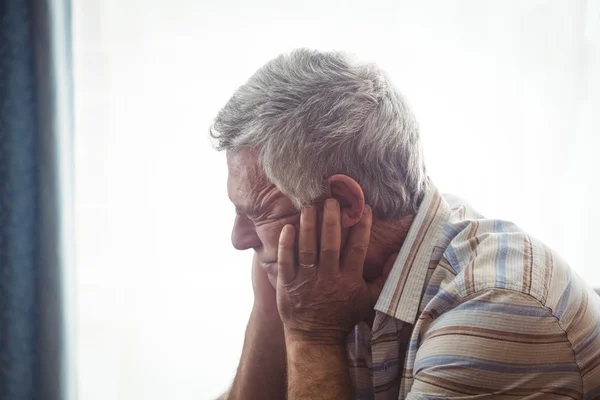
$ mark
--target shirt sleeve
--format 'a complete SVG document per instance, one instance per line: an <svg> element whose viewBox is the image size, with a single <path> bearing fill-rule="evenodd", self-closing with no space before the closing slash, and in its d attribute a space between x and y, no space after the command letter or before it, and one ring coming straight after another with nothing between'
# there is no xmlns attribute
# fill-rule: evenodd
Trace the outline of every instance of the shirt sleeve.
<svg viewBox="0 0 600 400"><path fill-rule="evenodd" d="M424 323L412 373L413 383L408 399L414 400L451 399L581 399L583 394L581 373L574 357L573 349L566 334L553 314L536 299L516 291L501 289L494 289L476 293L455 307Z"/></svg>

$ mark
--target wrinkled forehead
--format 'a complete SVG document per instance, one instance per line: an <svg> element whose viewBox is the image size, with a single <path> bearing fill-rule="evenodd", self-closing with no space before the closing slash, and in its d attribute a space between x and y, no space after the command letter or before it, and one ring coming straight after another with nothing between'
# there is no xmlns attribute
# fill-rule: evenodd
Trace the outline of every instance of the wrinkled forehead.
<svg viewBox="0 0 600 400"><path fill-rule="evenodd" d="M228 178L228 182L227 186L230 197L234 203L239 203L251 201L259 193L263 191L269 186L273 186L260 167L258 160L258 151L251 149L245 149L234 153L227 152Z"/></svg>

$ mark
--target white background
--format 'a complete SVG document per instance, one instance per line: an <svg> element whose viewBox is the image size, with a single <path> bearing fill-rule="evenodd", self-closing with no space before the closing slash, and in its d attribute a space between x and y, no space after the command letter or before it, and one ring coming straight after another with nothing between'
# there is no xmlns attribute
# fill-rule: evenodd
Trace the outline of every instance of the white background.
<svg viewBox="0 0 600 400"><path fill-rule="evenodd" d="M300 46L349 51L386 69L407 98L420 122L429 174L440 189L466 198L485 216L512 220L559 251L591 285L600 286L600 269L595 258L600 244L599 182L600 118L600 1L333 1L101 0L74 0L74 41L76 125L76 195L78 290L78 383L81 400L212 399L227 387L235 372L252 299L250 279L250 253L235 252L228 241L234 211L227 198L225 156L212 150L207 133L212 119L238 86L266 61L284 51Z"/></svg>

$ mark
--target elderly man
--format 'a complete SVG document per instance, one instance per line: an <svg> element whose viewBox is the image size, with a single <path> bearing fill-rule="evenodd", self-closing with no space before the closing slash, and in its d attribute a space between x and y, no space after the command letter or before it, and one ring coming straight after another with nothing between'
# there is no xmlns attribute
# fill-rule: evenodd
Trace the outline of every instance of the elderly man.
<svg viewBox="0 0 600 400"><path fill-rule="evenodd" d="M241 361L233 384L224 399L592 399L600 397L600 302L598 296L550 249L509 222L486 219L461 202L441 195L426 174L417 125L403 98L377 66L357 63L340 53L299 50L272 59L240 87L218 115L210 132L227 155L229 172L228 191L237 213L232 235L234 248L255 250L252 272L255 301L247 328Z"/></svg>

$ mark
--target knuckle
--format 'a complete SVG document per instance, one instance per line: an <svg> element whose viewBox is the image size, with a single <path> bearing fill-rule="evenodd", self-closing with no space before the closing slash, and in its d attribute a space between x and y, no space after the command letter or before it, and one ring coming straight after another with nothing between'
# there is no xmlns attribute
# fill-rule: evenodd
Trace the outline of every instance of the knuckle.
<svg viewBox="0 0 600 400"><path fill-rule="evenodd" d="M334 256L338 256L339 258L340 250L338 249L329 247L325 247L321 249L321 253L322 255L331 257Z"/></svg>
<svg viewBox="0 0 600 400"><path fill-rule="evenodd" d="M354 255L361 255L366 254L367 248L369 247L365 244L353 244L350 249L350 253Z"/></svg>
<svg viewBox="0 0 600 400"><path fill-rule="evenodd" d="M290 248L293 244L294 243L293 241L288 235L282 234L279 239L279 243L280 247L286 248Z"/></svg>
<svg viewBox="0 0 600 400"><path fill-rule="evenodd" d="M309 218L301 218L301 224L303 229L308 230L315 229L316 225L315 221L313 219Z"/></svg>
<svg viewBox="0 0 600 400"><path fill-rule="evenodd" d="M316 252L312 251L305 250L301 250L300 249L299 254L300 259L305 260L315 260L317 255L316 256Z"/></svg>
<svg viewBox="0 0 600 400"><path fill-rule="evenodd" d="M334 227L336 226L338 222L336 218L328 217L330 218L324 218L323 221L323 225L326 227Z"/></svg>

